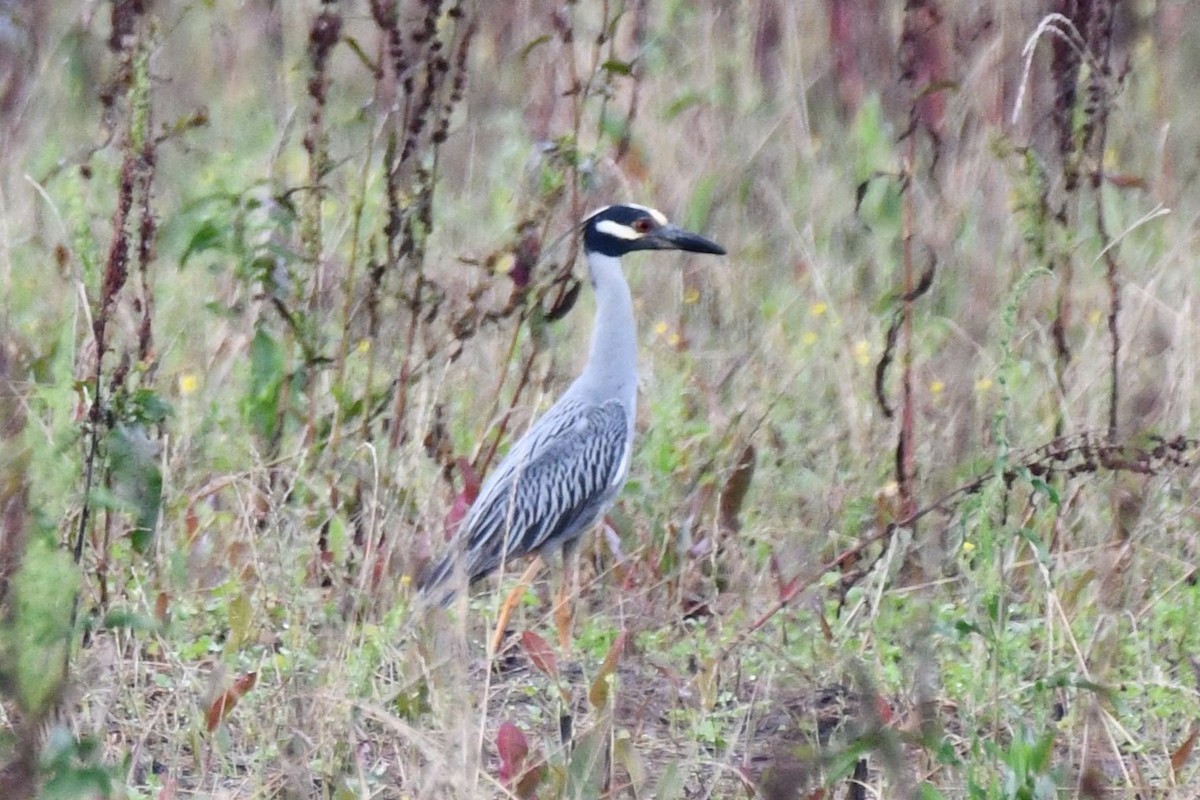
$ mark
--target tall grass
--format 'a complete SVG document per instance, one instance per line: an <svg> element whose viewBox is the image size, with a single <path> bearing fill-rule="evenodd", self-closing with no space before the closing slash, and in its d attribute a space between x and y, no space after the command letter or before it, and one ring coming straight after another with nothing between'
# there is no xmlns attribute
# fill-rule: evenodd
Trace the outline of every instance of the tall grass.
<svg viewBox="0 0 1200 800"><path fill-rule="evenodd" d="M1184 102L1196 23L1173 5L1022 2L991 10L954 2L707 3L217 2L0 5L8 70L2 90L0 393L0 796L29 796L806 796L1012 797L1191 796L1195 733L1195 399L1191 158L1200 129ZM628 258L642 340L639 433L629 484L602 532L589 538L571 647L550 646L549 578L527 594L500 653L484 646L507 575L447 612L416 612L409 577L439 550L488 469L581 366L592 307L572 226L590 208L620 199L652 204L731 250L723 265L676 256Z"/></svg>

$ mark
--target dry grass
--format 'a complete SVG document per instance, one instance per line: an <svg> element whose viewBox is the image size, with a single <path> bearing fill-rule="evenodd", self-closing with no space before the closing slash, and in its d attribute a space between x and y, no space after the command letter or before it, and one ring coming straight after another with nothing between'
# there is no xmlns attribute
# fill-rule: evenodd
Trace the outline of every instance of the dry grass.
<svg viewBox="0 0 1200 800"><path fill-rule="evenodd" d="M1186 100L1197 38L1182 4L1076 3L1062 19L1029 1L986 12L964 2L687 4L399 3L215 3L106 4L0 4L6 63L0 195L0 693L0 795L285 797L870 797L1191 796L1200 774L1190 753L1200 712L1196 567L1195 177L1200 125ZM415 614L407 577L437 550L468 465L481 473L580 368L592 306L566 232L591 207L621 199L650 203L730 249L724 263L657 255L627 260L643 339L638 450L608 538L592 537L571 648L549 663L538 641L555 639L545 581L526 598L506 653L485 651L500 592L493 581L448 613ZM529 750L515 760L513 724Z"/></svg>

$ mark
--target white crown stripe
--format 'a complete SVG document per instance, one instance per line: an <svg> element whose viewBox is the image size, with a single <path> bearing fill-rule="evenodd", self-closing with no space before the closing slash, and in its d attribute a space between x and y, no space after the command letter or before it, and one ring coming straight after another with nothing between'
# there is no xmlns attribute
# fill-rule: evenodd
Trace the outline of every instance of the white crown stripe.
<svg viewBox="0 0 1200 800"><path fill-rule="evenodd" d="M653 218L656 222L660 226L669 224L669 220L663 213L656 209L644 205L633 203L625 203L623 204L613 204L602 206L593 210L584 217L584 221L592 219L604 212L619 205L643 211Z"/></svg>
<svg viewBox="0 0 1200 800"><path fill-rule="evenodd" d="M639 209L647 213L656 221L658 225L668 225L668 218L661 212L656 209L646 206L632 203L628 203L627 206Z"/></svg>
<svg viewBox="0 0 1200 800"><path fill-rule="evenodd" d="M612 220L602 220L595 224L595 229L600 232L618 239L627 240L636 240L642 238L642 235L629 226L618 223Z"/></svg>

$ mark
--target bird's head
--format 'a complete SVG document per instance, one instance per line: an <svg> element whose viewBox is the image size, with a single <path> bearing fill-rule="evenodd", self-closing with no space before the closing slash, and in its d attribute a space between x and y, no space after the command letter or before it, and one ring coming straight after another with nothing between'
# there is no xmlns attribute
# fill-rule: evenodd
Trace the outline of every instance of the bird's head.
<svg viewBox="0 0 1200 800"><path fill-rule="evenodd" d="M583 222L583 243L586 251L616 257L638 250L659 250L670 249L721 255L726 253L725 249L712 241L671 224L661 212L651 208L634 204L619 204L602 207L588 215Z"/></svg>

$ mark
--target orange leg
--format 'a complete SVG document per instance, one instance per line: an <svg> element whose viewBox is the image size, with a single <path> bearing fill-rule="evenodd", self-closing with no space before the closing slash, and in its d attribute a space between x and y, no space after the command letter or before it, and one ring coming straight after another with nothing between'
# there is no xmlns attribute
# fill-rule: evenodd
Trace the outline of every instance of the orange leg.
<svg viewBox="0 0 1200 800"><path fill-rule="evenodd" d="M496 624L491 641L489 653L499 654L504 643L504 637L508 623L514 608L523 596L526 589L544 566L544 562L539 554L522 574L517 584L506 596L499 610Z"/></svg>
<svg viewBox="0 0 1200 800"><path fill-rule="evenodd" d="M562 563L563 573L561 586L554 607L554 615L561 652L569 652L574 618L574 600L578 593L579 566L578 562L576 540L563 545L562 550Z"/></svg>

